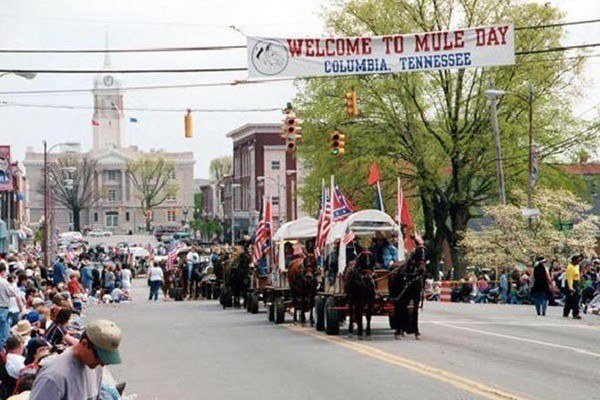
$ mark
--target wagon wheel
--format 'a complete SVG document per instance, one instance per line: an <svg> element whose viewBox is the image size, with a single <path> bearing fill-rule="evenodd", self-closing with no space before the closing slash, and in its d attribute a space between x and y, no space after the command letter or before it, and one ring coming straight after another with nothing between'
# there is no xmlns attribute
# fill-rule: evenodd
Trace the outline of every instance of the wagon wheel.
<svg viewBox="0 0 600 400"><path fill-rule="evenodd" d="M329 297L325 302L325 320L326 324L325 329L326 334L331 335L339 335L339 315L338 310L332 308L336 306L336 302L334 297Z"/></svg>
<svg viewBox="0 0 600 400"><path fill-rule="evenodd" d="M325 329L325 298L321 296L320 296L316 298L315 303L316 323L315 327L317 331L324 331Z"/></svg>

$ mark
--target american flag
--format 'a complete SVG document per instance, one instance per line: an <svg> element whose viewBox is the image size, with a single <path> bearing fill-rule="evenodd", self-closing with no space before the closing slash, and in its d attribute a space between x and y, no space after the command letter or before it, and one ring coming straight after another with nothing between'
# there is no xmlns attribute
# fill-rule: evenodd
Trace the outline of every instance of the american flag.
<svg viewBox="0 0 600 400"><path fill-rule="evenodd" d="M253 263L256 265L261 258L267 253L271 245L272 227L271 204L270 200L266 202L262 216L258 223L255 233L252 250L252 255Z"/></svg>
<svg viewBox="0 0 600 400"><path fill-rule="evenodd" d="M349 231L343 236L342 240L342 244L343 246L347 246L349 244L355 239L355 235L353 231Z"/></svg>
<svg viewBox="0 0 600 400"><path fill-rule="evenodd" d="M333 204L333 221L341 221L345 219L352 213L355 211L355 208L342 192L340 188L336 186L334 191Z"/></svg>
<svg viewBox="0 0 600 400"><path fill-rule="evenodd" d="M182 242L177 242L177 243L167 255L167 268L169 269L173 268L176 260L178 256L179 251L185 248L186 247L184 243Z"/></svg>
<svg viewBox="0 0 600 400"><path fill-rule="evenodd" d="M318 257L321 255L322 248L324 247L326 238L330 227L331 205L330 199L323 184L321 197L321 201L319 205L318 221L317 230L317 234L315 246L315 256Z"/></svg>

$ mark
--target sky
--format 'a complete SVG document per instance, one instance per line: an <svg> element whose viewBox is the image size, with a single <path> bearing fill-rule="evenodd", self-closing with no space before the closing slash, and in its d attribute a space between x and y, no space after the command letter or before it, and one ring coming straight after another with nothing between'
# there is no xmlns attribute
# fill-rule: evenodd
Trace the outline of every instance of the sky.
<svg viewBox="0 0 600 400"><path fill-rule="evenodd" d="M244 36L229 27L233 25L247 36L293 37L322 36L324 32L320 14L327 1L309 0L229 0L209 1L187 0L101 0L87 1L57 0L0 0L0 48L104 48L107 29L110 48L162 47L245 44ZM228 132L246 123L259 122L272 123L282 120L282 114L276 111L256 113L195 113L194 118L194 139L184 139L183 112L126 111L126 118L135 117L139 123L126 123L125 145L136 145L143 150L162 149L169 151L193 150L196 158L195 173L197 178L208 178L208 166L212 158L231 153L231 141L225 137ZM12 145L13 159L23 160L28 145L41 152L43 139L50 144L77 140L86 151L92 144L92 93L73 94L33 95L0 95L0 101L45 105L65 105L91 107L77 110L0 106L0 144ZM203 108L215 109L282 108L293 98L295 91L290 81L266 84L151 91L126 92L124 99L125 108L168 108L172 109ZM112 68L121 69L232 67L246 67L246 50L214 52L111 54ZM102 69L104 54L30 55L0 54L0 68L47 69ZM38 75L32 81L13 75L0 77L0 91L48 90L53 89L92 89L94 75ZM128 75L123 77L123 86L186 84L230 81L247 78L245 71L229 73ZM598 115L593 106L600 104L600 58L590 58L586 69L587 89L586 97L576 100L575 112L591 118ZM566 14L565 21L600 18L599 0L553 0L538 2L557 4ZM600 32L600 24L569 27L564 44L597 42Z"/></svg>

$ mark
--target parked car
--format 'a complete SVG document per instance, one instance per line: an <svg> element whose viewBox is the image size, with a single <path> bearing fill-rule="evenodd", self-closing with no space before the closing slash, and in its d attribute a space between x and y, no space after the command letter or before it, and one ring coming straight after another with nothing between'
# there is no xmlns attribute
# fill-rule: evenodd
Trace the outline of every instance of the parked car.
<svg viewBox="0 0 600 400"><path fill-rule="evenodd" d="M107 237L112 236L112 232L98 229L93 229L95 230L90 231L88 235L91 237Z"/></svg>
<svg viewBox="0 0 600 400"><path fill-rule="evenodd" d="M83 235L80 232L76 231L67 231L69 232L64 232L59 234L59 241L79 241L83 239Z"/></svg>

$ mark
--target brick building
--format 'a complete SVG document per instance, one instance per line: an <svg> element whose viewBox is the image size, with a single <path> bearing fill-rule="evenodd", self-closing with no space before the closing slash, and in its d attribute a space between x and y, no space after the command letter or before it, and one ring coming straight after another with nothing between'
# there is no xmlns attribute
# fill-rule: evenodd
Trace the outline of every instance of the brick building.
<svg viewBox="0 0 600 400"><path fill-rule="evenodd" d="M233 141L233 173L231 189L233 193L236 230L241 234L246 232L251 233L262 205L263 197L271 197L273 206L273 221L275 226L298 217L297 184L298 165L295 155L286 152L284 139L280 136L282 124L278 123L266 123L262 124L247 124L228 133L227 137Z"/></svg>

